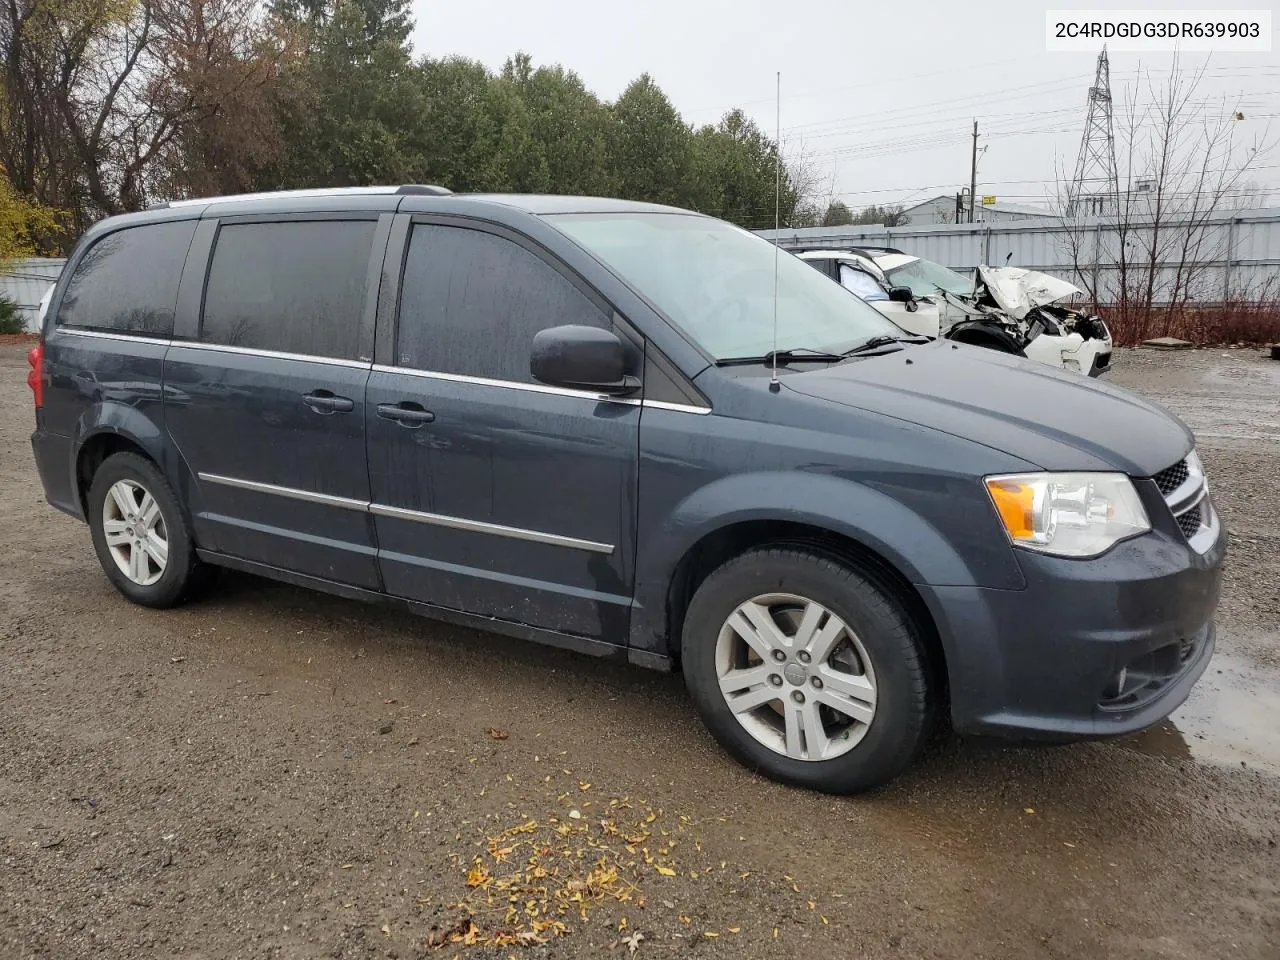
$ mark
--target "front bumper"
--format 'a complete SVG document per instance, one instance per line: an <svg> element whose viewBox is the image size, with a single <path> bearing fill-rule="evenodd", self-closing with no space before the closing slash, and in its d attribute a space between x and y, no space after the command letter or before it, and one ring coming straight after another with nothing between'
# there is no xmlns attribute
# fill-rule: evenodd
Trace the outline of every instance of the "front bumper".
<svg viewBox="0 0 1280 960"><path fill-rule="evenodd" d="M957 731L1035 739L1077 739L1136 732L1165 718L1184 701L1212 657L1215 641L1213 617L1220 595L1226 532L1221 529L1205 554L1194 552L1176 530L1156 529L1092 560L1066 560L1018 550L1027 587L1018 591L965 587L921 588L937 622L947 658L953 725Z"/></svg>

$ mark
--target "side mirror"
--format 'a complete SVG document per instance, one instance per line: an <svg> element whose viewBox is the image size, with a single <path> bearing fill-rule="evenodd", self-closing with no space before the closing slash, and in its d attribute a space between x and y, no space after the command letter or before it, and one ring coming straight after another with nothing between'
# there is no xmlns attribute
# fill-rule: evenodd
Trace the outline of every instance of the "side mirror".
<svg viewBox="0 0 1280 960"><path fill-rule="evenodd" d="M888 289L888 299L893 302L910 303L915 299L912 291L909 287L903 286L895 286Z"/></svg>
<svg viewBox="0 0 1280 960"><path fill-rule="evenodd" d="M533 338L530 367L534 380L550 385L614 395L624 395L637 391L641 384L639 378L627 374L627 352L621 340L611 331L583 325L567 325L540 330Z"/></svg>

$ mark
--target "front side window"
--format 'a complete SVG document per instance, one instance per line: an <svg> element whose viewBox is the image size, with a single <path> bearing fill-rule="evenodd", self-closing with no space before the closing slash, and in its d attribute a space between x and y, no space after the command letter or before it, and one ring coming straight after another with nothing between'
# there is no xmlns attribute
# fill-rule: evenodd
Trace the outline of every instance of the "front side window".
<svg viewBox="0 0 1280 960"><path fill-rule="evenodd" d="M772 349L775 311L775 247L764 239L719 220L693 214L615 213L553 215L546 218L616 273L665 314L673 324L716 359L762 355ZM874 335L900 336L902 331L879 313L797 257L785 252L777 254L777 348L832 351L848 348Z"/></svg>
<svg viewBox="0 0 1280 960"><path fill-rule="evenodd" d="M866 301L888 301L888 295L874 278L864 271L847 264L840 264L840 281L842 285Z"/></svg>
<svg viewBox="0 0 1280 960"><path fill-rule="evenodd" d="M172 336L178 287L187 252L196 227L195 220L142 225L113 232L98 240L80 260L60 302L57 321L60 326L165 338Z"/></svg>
<svg viewBox="0 0 1280 960"><path fill-rule="evenodd" d="M398 365L436 372L531 383L530 358L534 334L549 327L572 324L608 327L611 319L555 268L519 243L487 232L459 227L422 224L413 228L404 272L396 356Z"/></svg>
<svg viewBox="0 0 1280 960"><path fill-rule="evenodd" d="M360 322L365 302L370 254L375 222L360 220L335 220L229 224L219 228L207 282L201 333L202 341L222 345L340 359L358 358Z"/></svg>

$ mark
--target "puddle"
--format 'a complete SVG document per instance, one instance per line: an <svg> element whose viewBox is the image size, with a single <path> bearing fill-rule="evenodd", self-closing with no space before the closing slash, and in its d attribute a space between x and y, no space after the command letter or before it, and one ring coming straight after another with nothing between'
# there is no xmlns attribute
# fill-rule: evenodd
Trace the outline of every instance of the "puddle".
<svg viewBox="0 0 1280 960"><path fill-rule="evenodd" d="M1242 763L1249 768L1280 776L1280 672L1263 669L1237 658L1217 653L1186 703L1166 721L1121 742L1129 748L1171 759L1191 759L1239 768Z"/></svg>

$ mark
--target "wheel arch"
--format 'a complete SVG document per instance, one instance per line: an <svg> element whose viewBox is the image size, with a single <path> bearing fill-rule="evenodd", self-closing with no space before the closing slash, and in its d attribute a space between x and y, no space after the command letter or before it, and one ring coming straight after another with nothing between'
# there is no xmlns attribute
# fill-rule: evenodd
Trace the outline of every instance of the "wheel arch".
<svg viewBox="0 0 1280 960"><path fill-rule="evenodd" d="M715 570L730 560L752 550L775 547L800 549L838 562L859 572L900 603L925 646L931 679L941 693L940 706L948 701L948 672L945 652L936 622L923 597L908 577L879 551L847 534L807 522L779 519L754 519L733 522L706 533L689 548L675 565L667 587L665 614L667 653L673 663L678 661L682 627L689 603L700 584Z"/></svg>
<svg viewBox="0 0 1280 960"><path fill-rule="evenodd" d="M957 324L948 330L945 338L957 342L996 350L1017 356L1026 356L1025 351L1009 334L996 325L982 321L968 321Z"/></svg>

